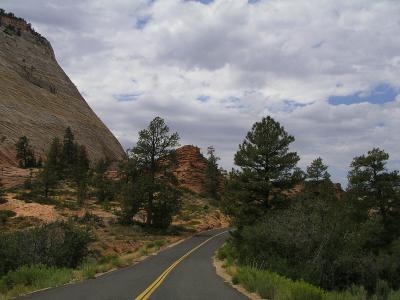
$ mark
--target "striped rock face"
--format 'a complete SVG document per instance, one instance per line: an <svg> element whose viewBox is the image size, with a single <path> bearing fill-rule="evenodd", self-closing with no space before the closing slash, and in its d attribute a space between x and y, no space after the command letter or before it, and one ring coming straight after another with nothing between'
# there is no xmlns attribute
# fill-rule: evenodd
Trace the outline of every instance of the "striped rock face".
<svg viewBox="0 0 400 300"><path fill-rule="evenodd" d="M75 86L57 63L52 47L46 39L32 29L24 20L11 16L1 15L0 20L0 166L16 166L15 151L15 144L19 137L24 135L28 137L37 155L43 155L53 137L62 137L66 127L70 126L78 142L86 146L91 160L106 158L115 161L123 159L125 154L119 142L92 110L80 94Z"/></svg>

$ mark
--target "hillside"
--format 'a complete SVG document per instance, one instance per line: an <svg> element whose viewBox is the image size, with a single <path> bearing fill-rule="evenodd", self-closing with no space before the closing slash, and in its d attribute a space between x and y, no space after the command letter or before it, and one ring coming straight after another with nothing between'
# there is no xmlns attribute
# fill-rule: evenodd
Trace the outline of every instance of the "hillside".
<svg viewBox="0 0 400 300"><path fill-rule="evenodd" d="M91 109L72 82L57 63L52 47L46 39L34 31L26 21L9 14L0 13L0 166L12 166L16 164L15 157L15 143L20 136L25 135L29 138L37 155L42 155L48 146L50 140L56 136L61 137L66 127L70 126L75 134L77 141L87 147L90 159L95 160L105 156L111 160L121 160L125 154L120 144L110 131Z"/></svg>

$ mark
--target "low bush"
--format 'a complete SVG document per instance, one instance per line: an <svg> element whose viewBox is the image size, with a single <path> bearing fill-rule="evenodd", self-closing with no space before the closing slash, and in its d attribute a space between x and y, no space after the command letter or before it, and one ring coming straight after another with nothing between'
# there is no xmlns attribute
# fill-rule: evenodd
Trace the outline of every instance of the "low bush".
<svg viewBox="0 0 400 300"><path fill-rule="evenodd" d="M0 276L6 274L7 272L15 270L24 265L28 266L41 264L48 266L74 268L88 255L88 244L94 240L89 231L71 223L56 222L35 228L9 233L4 233L0 235Z"/></svg>
<svg viewBox="0 0 400 300"><path fill-rule="evenodd" d="M16 216L16 213L14 211L6 210L1 210L0 213L0 226L4 225L7 221L7 219L11 218L12 217Z"/></svg>
<svg viewBox="0 0 400 300"><path fill-rule="evenodd" d="M72 280L73 276L73 272L71 269L50 267L42 265L33 265L31 266L22 266L15 270L8 273L0 279L0 299L8 299L25 293L49 287L53 287L62 285Z"/></svg>

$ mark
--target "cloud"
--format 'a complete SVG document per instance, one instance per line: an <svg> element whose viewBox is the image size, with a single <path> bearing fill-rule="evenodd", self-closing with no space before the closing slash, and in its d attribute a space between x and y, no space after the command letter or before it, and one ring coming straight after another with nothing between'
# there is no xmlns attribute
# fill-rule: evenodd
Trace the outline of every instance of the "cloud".
<svg viewBox="0 0 400 300"><path fill-rule="evenodd" d="M397 132L400 120L400 103L398 93L400 86L400 40L396 38L400 29L400 2L363 0L348 1L270 0L249 1L245 0L183 1L176 0L138 1L119 0L113 1L84 0L58 1L38 0L33 3L22 0L3 0L1 6L31 21L36 28L51 41L59 62L93 108L127 148L136 141L138 131L157 115L164 117L172 129L180 132L182 143L195 144L205 149L210 144L215 145L224 167L231 168L234 152L252 123L269 113L281 123L297 138L293 148L301 154L303 167L317 156L322 156L331 167L334 179L343 182L352 157L363 153L375 146L383 147L392 154L393 166L398 166L400 137Z"/></svg>

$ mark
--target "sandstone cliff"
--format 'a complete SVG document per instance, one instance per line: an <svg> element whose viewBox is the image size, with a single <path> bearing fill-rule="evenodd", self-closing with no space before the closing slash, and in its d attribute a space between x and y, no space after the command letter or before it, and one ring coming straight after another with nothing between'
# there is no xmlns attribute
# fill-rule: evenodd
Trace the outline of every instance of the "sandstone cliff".
<svg viewBox="0 0 400 300"><path fill-rule="evenodd" d="M114 161L122 159L125 154L118 141L87 104L75 86L57 63L52 47L46 39L32 29L30 25L22 19L6 14L0 10L0 165L5 166L15 165L15 143L20 136L25 135L29 138L36 153L40 155L47 149L50 141L55 136L62 137L63 133L67 126L71 127L78 142L86 146L90 158L94 160L104 157Z"/></svg>

